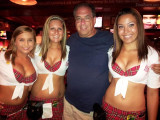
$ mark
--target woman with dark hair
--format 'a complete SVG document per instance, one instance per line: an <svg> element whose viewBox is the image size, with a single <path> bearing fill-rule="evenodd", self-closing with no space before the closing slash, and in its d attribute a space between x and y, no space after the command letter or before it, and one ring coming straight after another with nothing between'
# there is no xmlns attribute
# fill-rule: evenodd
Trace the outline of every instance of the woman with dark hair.
<svg viewBox="0 0 160 120"><path fill-rule="evenodd" d="M114 46L110 49L108 53L109 59L109 65L110 75L109 79L111 83L106 92L103 101L103 108L106 112L106 120L118 119L116 120L125 119L129 119L133 118L136 120L145 120L146 113L146 101L144 92L145 90L145 86L147 86L147 102L148 120L156 120L158 108L159 98L160 76L152 71L151 64L158 64L159 58L158 54L156 50L150 46L147 46L145 42L144 32L144 28L141 16L137 10L132 8L123 8L119 13L116 18L114 25Z"/></svg>
<svg viewBox="0 0 160 120"><path fill-rule="evenodd" d="M9 48L6 52L1 52L0 55L0 98L2 109L0 109L0 119L19 120L27 119L26 117L25 110L23 110L23 107L25 107L27 101L28 95L29 92L33 83L36 79L36 73L33 65L32 64L34 55L34 51L36 43L36 36L35 31L31 28L27 26L21 26L17 28L16 28L12 35L11 42Z"/></svg>
<svg viewBox="0 0 160 120"><path fill-rule="evenodd" d="M42 43L36 47L35 58L34 60L37 67L37 71L38 75L37 80L34 84L32 88L31 93L30 100L35 101L44 102L42 106L43 112L41 119L53 119L60 120L62 119L63 109L63 99L65 90L64 77L66 70L68 67L68 62L69 46L66 45L66 39L67 35L65 22L62 17L55 15L51 15L53 16L48 17L45 23L43 28L42 39ZM35 112L34 110L33 113Z"/></svg>

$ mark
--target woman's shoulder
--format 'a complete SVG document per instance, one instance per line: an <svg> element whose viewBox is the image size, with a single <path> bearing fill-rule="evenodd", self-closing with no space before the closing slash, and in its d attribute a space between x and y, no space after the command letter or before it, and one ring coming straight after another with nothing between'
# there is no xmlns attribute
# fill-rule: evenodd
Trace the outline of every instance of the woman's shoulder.
<svg viewBox="0 0 160 120"><path fill-rule="evenodd" d="M0 60L4 60L5 56L4 58L5 52L6 51L0 51Z"/></svg>
<svg viewBox="0 0 160 120"><path fill-rule="evenodd" d="M158 51L152 47L150 46L148 46L148 56L153 56L154 55L158 56Z"/></svg>
<svg viewBox="0 0 160 120"><path fill-rule="evenodd" d="M5 53L5 51L0 51L0 55L6 54Z"/></svg>
<svg viewBox="0 0 160 120"><path fill-rule="evenodd" d="M7 51L1 51L0 54L0 66L3 66L8 65L12 62L11 61L7 61L5 58L5 52Z"/></svg>
<svg viewBox="0 0 160 120"><path fill-rule="evenodd" d="M70 46L66 45L66 49L68 53L70 50Z"/></svg>
<svg viewBox="0 0 160 120"><path fill-rule="evenodd" d="M41 46L40 45L36 45L35 54L35 55L39 55L39 54L41 50Z"/></svg>
<svg viewBox="0 0 160 120"><path fill-rule="evenodd" d="M159 55L157 50L150 46L148 46L148 60L151 62L155 62L159 60Z"/></svg>
<svg viewBox="0 0 160 120"><path fill-rule="evenodd" d="M108 50L108 54L111 55L113 51L113 46L111 46Z"/></svg>

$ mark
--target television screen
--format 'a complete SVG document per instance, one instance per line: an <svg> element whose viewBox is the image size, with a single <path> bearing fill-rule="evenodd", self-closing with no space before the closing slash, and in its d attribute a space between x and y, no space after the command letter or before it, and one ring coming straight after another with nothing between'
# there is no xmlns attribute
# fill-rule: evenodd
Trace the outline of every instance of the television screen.
<svg viewBox="0 0 160 120"><path fill-rule="evenodd" d="M114 31L114 29L110 29L110 32L113 33Z"/></svg>
<svg viewBox="0 0 160 120"><path fill-rule="evenodd" d="M7 36L6 31L0 31L0 39L7 39Z"/></svg>
<svg viewBox="0 0 160 120"><path fill-rule="evenodd" d="M96 17L96 23L94 27L99 28L103 27L102 26L102 17Z"/></svg>
<svg viewBox="0 0 160 120"><path fill-rule="evenodd" d="M151 14L149 15L143 15L143 19L144 29L157 29L157 20L158 16L156 15Z"/></svg>
<svg viewBox="0 0 160 120"><path fill-rule="evenodd" d="M157 22L157 29L160 29L160 15L158 15Z"/></svg>

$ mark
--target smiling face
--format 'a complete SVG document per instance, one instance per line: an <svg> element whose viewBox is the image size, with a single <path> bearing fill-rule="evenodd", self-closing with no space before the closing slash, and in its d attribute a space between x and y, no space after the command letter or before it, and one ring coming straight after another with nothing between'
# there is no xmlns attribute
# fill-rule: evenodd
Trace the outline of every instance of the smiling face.
<svg viewBox="0 0 160 120"><path fill-rule="evenodd" d="M137 24L136 20L134 16L130 14L126 14L121 16L120 16L118 20L118 34L121 39L123 42L124 43L128 43L126 44L130 43L137 42L137 38L138 32Z"/></svg>
<svg viewBox="0 0 160 120"><path fill-rule="evenodd" d="M91 9L87 7L83 6L81 7L79 7L75 13L75 22L76 28L78 32L80 37L87 37L85 38L92 37L94 35L96 30L95 30L94 26L96 21L96 17L93 17Z"/></svg>
<svg viewBox="0 0 160 120"><path fill-rule="evenodd" d="M16 37L15 43L16 49L17 47L17 53L24 54L26 55L29 54L34 47L35 43L33 34L30 32L24 32L20 34Z"/></svg>
<svg viewBox="0 0 160 120"><path fill-rule="evenodd" d="M154 28L155 23L156 25L157 19L156 15L143 15L143 19L144 27L145 29L149 29Z"/></svg>
<svg viewBox="0 0 160 120"><path fill-rule="evenodd" d="M61 21L59 20L52 20L49 25L49 32L48 30L50 41L53 42L58 43L62 40L64 32L63 33L64 29L63 31L63 25Z"/></svg>

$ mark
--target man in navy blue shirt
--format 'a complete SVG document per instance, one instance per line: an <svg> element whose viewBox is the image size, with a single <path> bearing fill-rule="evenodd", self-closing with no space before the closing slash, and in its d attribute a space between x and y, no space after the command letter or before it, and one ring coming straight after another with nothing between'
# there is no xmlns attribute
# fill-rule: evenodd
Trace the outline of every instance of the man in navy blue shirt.
<svg viewBox="0 0 160 120"><path fill-rule="evenodd" d="M94 28L95 23L96 21L96 17L95 8L91 4L85 3L81 3L76 6L74 10L75 23L77 31L79 31L72 35L71 36L68 40L68 45L70 46L69 61L69 66L67 74L67 85L64 104L64 119L67 120L88 120L93 119L93 103L97 103L101 104L102 98L109 84L108 81L108 59L107 52L113 43L113 37L111 33L107 31L101 31Z"/></svg>
<svg viewBox="0 0 160 120"><path fill-rule="evenodd" d="M77 5L76 5L73 12L75 20L75 24L77 31L77 32L72 35L71 36L67 41L69 46L70 46L69 61L69 66L67 74L67 84L64 102L64 116L63 116L65 120L93 120L93 104L98 102L101 106L102 99L108 86L109 86L108 75L108 57L107 52L109 49L113 44L113 37L111 33L107 31L103 31L95 29L94 27L96 20L96 14L94 6L88 3L81 3Z"/></svg>

